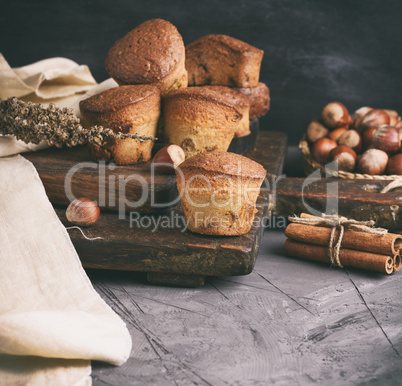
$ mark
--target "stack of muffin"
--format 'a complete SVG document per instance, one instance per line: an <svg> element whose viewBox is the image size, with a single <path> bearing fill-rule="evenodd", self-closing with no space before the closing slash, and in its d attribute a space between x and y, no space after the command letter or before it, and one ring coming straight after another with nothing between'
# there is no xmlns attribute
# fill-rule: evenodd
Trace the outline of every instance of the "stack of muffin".
<svg viewBox="0 0 402 386"><path fill-rule="evenodd" d="M200 233L234 235L247 233L251 227L255 212L255 202L259 194L240 193L238 184L228 183L216 184L217 178L223 175L230 181L241 180L241 186L252 185L254 191L260 188L266 173L262 166L240 155L226 152L234 136L240 137L250 135L249 123L251 119L263 116L269 109L269 91L266 85L258 81L263 52L239 40L223 35L209 35L202 37L185 47L181 36L174 25L165 20L153 19L141 24L113 45L105 60L106 71L120 86L81 101L80 108L84 126L102 125L119 132L150 136L163 135L166 143L177 145L183 150L186 159L176 171L180 181L182 203L191 201L191 205L182 205L191 230ZM99 146L91 145L91 151L94 159L114 162L118 165L127 165L150 160L153 140L142 142L136 139L112 140ZM200 178L210 180L209 191L198 192L189 197L186 181L190 179L198 187L202 185ZM192 205L198 202L214 204L211 194L226 202L213 210L200 210L201 205ZM225 188L216 195L218 187Z"/></svg>

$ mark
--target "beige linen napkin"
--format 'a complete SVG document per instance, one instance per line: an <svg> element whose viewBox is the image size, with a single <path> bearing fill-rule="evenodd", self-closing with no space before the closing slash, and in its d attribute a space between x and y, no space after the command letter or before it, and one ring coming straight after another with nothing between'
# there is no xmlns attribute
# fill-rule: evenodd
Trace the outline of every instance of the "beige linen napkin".
<svg viewBox="0 0 402 386"><path fill-rule="evenodd" d="M126 361L131 351L131 338L125 324L96 293L84 271L66 230L61 223L47 197L43 186L33 165L22 156L2 157L9 149L2 154L0 150L0 216L0 385L91 385L90 370L90 359L99 360L119 365ZM52 69L48 61L41 61L46 63L46 73L56 74L61 72ZM42 79L37 75L24 82L34 88L32 79ZM7 94L1 86L3 97L7 97L18 94ZM26 66L39 72L41 66ZM20 85L10 90L14 92L23 89ZM12 85L17 83L8 81L0 84ZM75 82L75 76L65 78ZM4 78L4 72L0 77L1 83Z"/></svg>
<svg viewBox="0 0 402 386"><path fill-rule="evenodd" d="M97 83L86 65L79 65L70 59L64 58L53 58L47 59L19 68L11 68L1 53L0 55L0 85L0 98L6 99L10 94L18 98L34 93L40 98L53 100L60 97L67 97L77 93L87 91Z"/></svg>

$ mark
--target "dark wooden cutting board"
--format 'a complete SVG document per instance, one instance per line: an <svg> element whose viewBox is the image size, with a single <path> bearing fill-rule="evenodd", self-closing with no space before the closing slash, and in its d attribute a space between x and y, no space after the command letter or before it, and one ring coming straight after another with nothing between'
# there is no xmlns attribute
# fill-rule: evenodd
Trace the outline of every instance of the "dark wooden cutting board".
<svg viewBox="0 0 402 386"><path fill-rule="evenodd" d="M93 227L83 228L86 239L78 229L74 228L67 230L85 268L93 268L147 272L149 282L171 285L198 286L203 284L206 276L244 275L252 272L258 252L260 240L264 229L262 222L268 211L268 191L263 189L258 200L258 211L254 225L247 235L232 237L219 237L205 236L193 233L183 228L183 215L179 204L159 214L135 214L131 215L136 221L130 223L130 215L128 211L123 219L119 219L114 207L108 204L103 208L100 220ZM51 202L55 204L56 211L65 226L70 227L65 218L65 207L69 201L64 192L65 174L78 162L89 162L88 154L85 148L60 150L51 149L26 156L36 167ZM276 176L281 174L286 153L287 143L286 135L277 132L261 131L255 145L244 154L263 165L268 172L268 181ZM96 200L99 196L99 186L108 188L110 173L100 179L96 164L76 172L72 185L75 194ZM174 176L161 176L154 187L163 200L177 194ZM140 166L119 167L110 172L126 176L141 172L145 179L149 174L149 165L145 164ZM130 200L138 198L138 186L132 185ZM164 221L166 227L156 226L157 221ZM100 238L92 241L86 238Z"/></svg>
<svg viewBox="0 0 402 386"><path fill-rule="evenodd" d="M286 178L278 181L275 191L271 192L272 201L275 207L275 212L281 216L298 215L303 212L309 213L310 208L319 212L325 212L337 202L340 215L362 221L374 220L377 227L384 227L394 231L402 231L402 215L400 209L402 205L402 192L401 188L385 193L379 193L390 181L361 180L350 180L335 178L320 179L315 181L309 181L304 178Z"/></svg>

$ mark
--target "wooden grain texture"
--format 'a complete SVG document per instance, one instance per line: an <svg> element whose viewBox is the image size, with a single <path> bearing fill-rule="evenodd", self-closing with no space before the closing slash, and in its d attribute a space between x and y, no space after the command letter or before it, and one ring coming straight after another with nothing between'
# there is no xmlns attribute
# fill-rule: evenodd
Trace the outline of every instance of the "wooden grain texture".
<svg viewBox="0 0 402 386"><path fill-rule="evenodd" d="M125 202L123 209L128 210L139 210L144 213L159 211L170 207L169 203L177 197L176 180L175 176L171 176L151 173L150 163L127 166L117 166L110 164L93 162L86 146L79 147L58 149L51 148L38 152L27 154L23 156L33 163L38 172L50 200L53 204L68 205L70 200L66 193L66 177L71 175L69 186L74 197L86 197L99 203L100 207L115 211L119 211L119 202ZM145 196L144 204L138 209L134 206ZM120 193L124 193L124 201L119 200Z"/></svg>
<svg viewBox="0 0 402 386"><path fill-rule="evenodd" d="M377 227L384 227L396 231L402 230L402 217L400 209L402 205L402 193L399 189L384 194L380 193L381 189L389 183L366 180L348 180L331 178L308 181L304 178L286 178L279 180L272 194L275 201L275 210L278 215L287 216L313 210L320 212L332 211L337 208L340 215L359 220L374 220Z"/></svg>
<svg viewBox="0 0 402 386"><path fill-rule="evenodd" d="M256 141L256 144L245 152L244 156L248 157L260 163L267 171L268 179L272 178L276 178L280 176L282 172L287 152L287 135L281 132L267 131L261 131Z"/></svg>
<svg viewBox="0 0 402 386"><path fill-rule="evenodd" d="M186 229L182 212L180 208L171 211L166 217L156 216L141 217L138 223L131 222L131 227L129 219L119 219L116 213L103 213L99 221L92 227L84 230L86 237L76 228L69 229L69 234L84 267L93 268L164 273L180 275L217 276L249 274L252 270L258 253L260 239L264 228L258 222L265 216L267 208L266 201L261 198L259 211L256 216L256 223L246 235L235 237L213 237L192 233ZM65 220L64 209L55 209L67 228L69 223ZM157 221L170 221L168 227L161 226ZM182 285L190 284L187 279L183 280ZM86 238L101 238L92 241ZM174 280L170 284L181 284Z"/></svg>
<svg viewBox="0 0 402 386"><path fill-rule="evenodd" d="M180 204L175 206L168 212L157 215L147 215L129 211L124 214L124 218L120 218L116 213L104 211L96 224L92 227L83 229L85 236L76 228L69 229L69 234L84 267L117 270L140 271L149 273L149 281L166 285L198 286L204 284L206 276L244 275L252 272L259 250L259 243L263 233L268 209L268 195L264 187L257 202L258 212L255 217L253 225L249 233L234 237L214 237L188 232ZM270 179L281 173L286 150L286 136L281 133L264 131L260 133L256 145L245 154L261 164L268 170ZM65 217L65 207L57 207L56 211L66 228L70 226Z"/></svg>
<svg viewBox="0 0 402 386"><path fill-rule="evenodd" d="M160 287L147 283L145 276L139 273L88 270L89 277L100 295L126 322L133 340L133 348L128 362L119 368L98 362L93 364L93 386L129 384L134 385L284 385L288 386L311 385L370 385L392 386L400 384L402 377L402 275L398 273L387 276L379 273L352 269L343 270L316 263L285 257L283 253L285 238L282 231L267 230L262 239L259 257L252 273L247 276L208 278L204 287L195 289Z"/></svg>

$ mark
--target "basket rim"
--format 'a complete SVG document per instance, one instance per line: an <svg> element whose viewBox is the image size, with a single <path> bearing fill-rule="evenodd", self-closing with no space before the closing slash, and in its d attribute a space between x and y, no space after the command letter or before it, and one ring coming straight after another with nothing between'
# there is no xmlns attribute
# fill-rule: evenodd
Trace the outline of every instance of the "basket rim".
<svg viewBox="0 0 402 386"><path fill-rule="evenodd" d="M335 171L328 168L313 159L311 153L309 145L305 133L299 143L299 148L301 152L303 157L303 161L307 163L309 167L315 169L319 169L321 172L334 177L346 179L356 179L382 181L389 181L398 179L402 179L402 175L371 175L367 174L355 173L343 171Z"/></svg>

